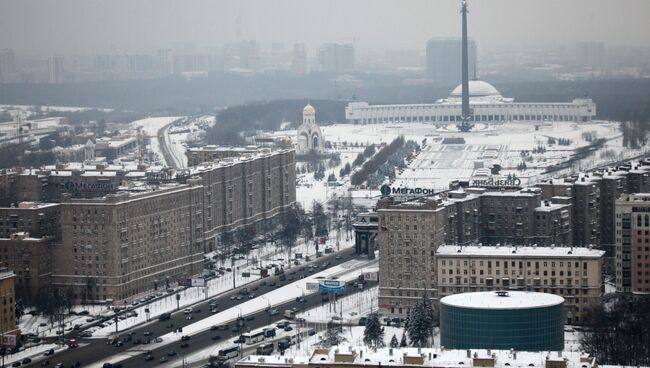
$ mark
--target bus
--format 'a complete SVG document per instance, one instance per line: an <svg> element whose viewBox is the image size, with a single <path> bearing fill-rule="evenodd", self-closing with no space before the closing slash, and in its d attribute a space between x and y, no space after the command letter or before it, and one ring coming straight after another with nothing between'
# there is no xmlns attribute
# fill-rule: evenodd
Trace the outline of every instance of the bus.
<svg viewBox="0 0 650 368"><path fill-rule="evenodd" d="M274 349L273 343L267 343L257 347L256 352L257 355L269 355L273 353Z"/></svg>
<svg viewBox="0 0 650 368"><path fill-rule="evenodd" d="M254 331L247 333L243 334L242 336L244 339L245 344L250 345L257 343L264 340L265 338L265 334L264 330L256 330L258 331Z"/></svg>
<svg viewBox="0 0 650 368"><path fill-rule="evenodd" d="M231 346L231 347L219 350L218 353L218 359L222 360L226 360L234 358L238 356L239 354L239 347L237 346Z"/></svg>

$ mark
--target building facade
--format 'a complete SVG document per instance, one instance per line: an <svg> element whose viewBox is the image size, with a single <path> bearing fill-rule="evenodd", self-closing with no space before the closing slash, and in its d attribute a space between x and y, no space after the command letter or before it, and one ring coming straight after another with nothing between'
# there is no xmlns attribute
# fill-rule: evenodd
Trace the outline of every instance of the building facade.
<svg viewBox="0 0 650 368"><path fill-rule="evenodd" d="M600 305L603 288L602 270L604 251L586 248L562 247L530 247L460 246L447 245L438 247L436 254L436 272L437 298L464 292L507 290L542 292L559 295L565 298L564 317L567 324L578 324L582 322L588 310Z"/></svg>
<svg viewBox="0 0 650 368"><path fill-rule="evenodd" d="M93 199L82 199L64 198L61 205L62 243L53 250L52 285L57 288L71 289L75 300L79 302L105 302L124 300L136 294L152 289L165 287L170 282L182 277L190 277L202 271L203 249L203 187L200 179L189 179L187 185L173 185L146 193L137 194L119 193Z"/></svg>
<svg viewBox="0 0 650 368"><path fill-rule="evenodd" d="M615 262L616 290L621 293L650 294L650 193L638 193L636 194L625 194L618 199L615 204L615 239L616 243Z"/></svg>
<svg viewBox="0 0 650 368"><path fill-rule="evenodd" d="M17 297L28 303L35 302L39 294L46 292L51 285L52 259L53 251L56 245L55 239L51 237L33 237L28 233L21 232L13 233L9 238L0 238L0 265L13 271L15 276L15 293Z"/></svg>
<svg viewBox="0 0 650 368"><path fill-rule="evenodd" d="M434 255L438 246L444 243L447 218L446 208L442 206L439 200L432 198L401 202L397 202L391 197L380 199L377 204L377 210L379 217L379 312L384 315L406 315L415 303L425 295L431 298L436 296L434 279L435 273L435 262Z"/></svg>
<svg viewBox="0 0 650 368"><path fill-rule="evenodd" d="M510 122L541 123L547 121L576 122L589 122L596 116L596 106L592 100L587 98L579 98L567 103L544 103L516 102L511 98L505 98L489 83L474 80L469 82L469 89L470 105L473 112L471 118L471 122L494 123ZM461 86L457 86L452 92L449 97L429 104L371 105L366 102L351 102L346 106L345 113L347 122L353 124L379 124L424 123L446 125L462 121L461 114Z"/></svg>
<svg viewBox="0 0 650 368"><path fill-rule="evenodd" d="M0 330L1 334L16 335L19 333L16 322L15 315L15 310L16 306L15 299L15 276L12 271L5 269L0 269L0 298L2 301L2 306L0 309Z"/></svg>

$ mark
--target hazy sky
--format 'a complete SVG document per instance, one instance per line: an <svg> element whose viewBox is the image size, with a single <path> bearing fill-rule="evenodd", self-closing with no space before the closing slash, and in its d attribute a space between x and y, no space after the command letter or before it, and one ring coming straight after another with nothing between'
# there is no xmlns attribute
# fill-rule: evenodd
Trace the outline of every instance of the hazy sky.
<svg viewBox="0 0 650 368"><path fill-rule="evenodd" d="M237 37L237 18L241 20L241 36L245 39L256 39L263 44L305 42L312 49L322 42L354 42L360 48L424 48L427 38L460 35L459 0L102 0L0 0L0 48L9 47L17 50L54 54L108 52L114 44L118 51L137 52L152 52L159 48L169 48L173 42L184 41L194 42L198 48L235 41ZM470 37L476 38L480 51L509 46L526 48L584 41L603 41L609 44L650 46L650 0L470 0Z"/></svg>

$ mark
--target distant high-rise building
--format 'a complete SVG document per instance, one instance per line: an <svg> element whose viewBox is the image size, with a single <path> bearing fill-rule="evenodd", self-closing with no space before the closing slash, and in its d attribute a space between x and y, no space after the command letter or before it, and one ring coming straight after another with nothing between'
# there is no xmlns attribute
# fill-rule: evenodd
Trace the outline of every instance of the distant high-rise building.
<svg viewBox="0 0 650 368"><path fill-rule="evenodd" d="M347 73L355 70L355 52L353 44L343 44L329 43L324 45L318 50L318 55L320 70L324 72L340 74L341 73Z"/></svg>
<svg viewBox="0 0 650 368"><path fill-rule="evenodd" d="M254 40L246 40L240 42L239 47L240 67L244 69L256 70L259 69L261 63L260 52L260 47L258 42Z"/></svg>
<svg viewBox="0 0 650 368"><path fill-rule="evenodd" d="M581 42L577 44L576 53L576 59L577 63L581 65L586 67L597 68L604 66L605 62L605 46L603 42Z"/></svg>
<svg viewBox="0 0 650 368"><path fill-rule="evenodd" d="M461 80L462 42L461 38L435 38L428 41L426 52L426 64L427 76L437 85L449 86L458 84ZM468 66L470 78L477 78L476 72L477 48L474 40L468 40Z"/></svg>
<svg viewBox="0 0 650 368"><path fill-rule="evenodd" d="M293 51L291 70L294 74L299 75L303 75L306 73L307 63L307 57L306 48L304 43L300 43L298 44L294 44Z"/></svg>
<svg viewBox="0 0 650 368"><path fill-rule="evenodd" d="M157 51L157 63L159 72L164 75L168 75L172 73L172 68L173 60L172 49L161 49Z"/></svg>
<svg viewBox="0 0 650 368"><path fill-rule="evenodd" d="M13 49L0 49L0 82L7 82L10 76L16 73L15 66L15 55Z"/></svg>
<svg viewBox="0 0 650 368"><path fill-rule="evenodd" d="M64 79L64 59L61 57L50 57L47 62L48 72L48 82L51 84L58 84L63 83Z"/></svg>

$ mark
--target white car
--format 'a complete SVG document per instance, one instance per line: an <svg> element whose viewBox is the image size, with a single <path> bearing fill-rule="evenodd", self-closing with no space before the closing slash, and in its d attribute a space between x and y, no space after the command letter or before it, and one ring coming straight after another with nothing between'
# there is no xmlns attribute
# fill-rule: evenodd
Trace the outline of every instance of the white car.
<svg viewBox="0 0 650 368"><path fill-rule="evenodd" d="M186 308L183 313L186 314L191 314L192 312L192 308Z"/></svg>

